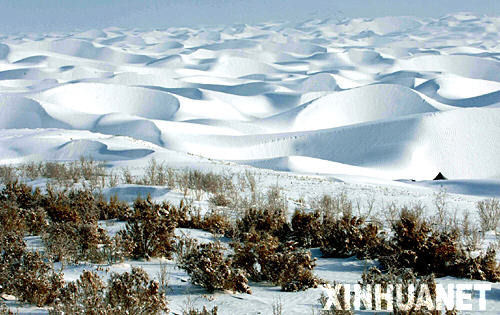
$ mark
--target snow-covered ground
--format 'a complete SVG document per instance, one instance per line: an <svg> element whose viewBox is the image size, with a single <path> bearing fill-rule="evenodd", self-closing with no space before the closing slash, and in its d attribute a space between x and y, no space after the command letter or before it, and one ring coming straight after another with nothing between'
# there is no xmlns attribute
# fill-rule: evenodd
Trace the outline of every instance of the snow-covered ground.
<svg viewBox="0 0 500 315"><path fill-rule="evenodd" d="M500 195L500 18L456 13L437 19L407 17L337 20L311 20L301 23L269 23L196 28L187 27L150 30L112 28L68 33L0 35L0 164L20 163L32 160L74 160L83 155L106 161L113 169L126 166L137 172L153 158L175 168L189 168L232 173L255 172L262 189L277 184L284 189L292 210L296 200L343 193L363 207L374 200L374 210L382 213L388 205L420 203L432 215L437 192L447 190L447 208L475 215L475 203L479 200ZM311 309L319 306L320 288L298 293L283 293L277 288L252 283L253 295L219 293L210 295L186 282L188 275L174 267L172 261L153 260L146 262L129 261L110 268L116 271L127 270L133 265L141 265L154 277L165 263L170 273L170 308L178 314L186 302L198 305L218 305L221 313L269 314L278 298L283 302L284 314L311 313ZM320 277L332 281L356 282L369 262L352 259L320 259L315 271ZM183 195L163 187L120 186L105 191L130 201L140 193L150 193L155 200L179 201ZM494 284L486 305L493 314L500 306L500 286ZM65 269L66 280L73 280L85 268L96 269L92 264ZM448 177L448 181L430 181L439 171ZM198 231L190 231L202 239L212 237ZM28 243L39 247L39 240L33 238ZM108 223L110 231L118 227Z"/></svg>

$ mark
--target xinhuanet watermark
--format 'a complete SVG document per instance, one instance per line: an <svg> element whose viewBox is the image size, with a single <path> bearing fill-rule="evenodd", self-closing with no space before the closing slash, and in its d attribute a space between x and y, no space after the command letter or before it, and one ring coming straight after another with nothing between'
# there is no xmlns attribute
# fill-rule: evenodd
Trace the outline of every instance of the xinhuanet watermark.
<svg viewBox="0 0 500 315"><path fill-rule="evenodd" d="M486 293L491 290L491 284L487 283L453 283L444 285L439 283L431 286L425 283L420 283L417 287L413 284L404 285L400 283L394 284L367 284L365 285L355 284L338 283L334 285L325 287L326 299L323 310L328 310L332 309L339 310L361 310L384 311L392 311L396 309L401 311L418 310L425 309L431 311L437 310L482 311L486 310L487 299Z"/></svg>

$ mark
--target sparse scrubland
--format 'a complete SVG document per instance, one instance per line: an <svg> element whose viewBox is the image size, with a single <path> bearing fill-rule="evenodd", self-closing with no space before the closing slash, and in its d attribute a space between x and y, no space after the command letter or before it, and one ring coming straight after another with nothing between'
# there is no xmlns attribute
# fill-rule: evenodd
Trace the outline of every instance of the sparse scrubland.
<svg viewBox="0 0 500 315"><path fill-rule="evenodd" d="M171 170L152 160L145 171L147 177L140 180L142 184L171 185L185 197L179 204L153 202L150 196L137 198L132 204L119 201L117 196L106 198L90 185L81 184L88 179L86 172L104 177L97 182L108 183L110 174L103 168L96 172L86 169L96 165L83 159L70 165L78 175L72 185L57 180L48 184L43 192L22 182L31 176L46 176L45 172L31 171L32 168L45 170L47 166L30 164L13 167L3 167L3 184L0 194L0 223L3 228L0 232L0 289L2 294L10 294L23 301L40 306L49 306L52 313L84 313L90 310L103 314L130 313L158 313L167 311L168 290L164 290L140 268L133 268L130 273L111 273L108 282L92 271L84 271L76 282L64 282L62 273L67 266L81 262L110 265L127 260L146 260L156 257L174 259L178 268L185 270L193 284L204 288L207 292L224 291L252 294L252 283L261 282L281 287L282 291L300 291L328 283L314 274L315 260L309 249L319 248L323 257L370 259L378 262L379 267L366 271L361 283L378 281L400 283L411 281L433 283L435 277L449 276L494 282L500 282L500 267L496 259L496 247L479 250L469 242L471 225L467 216L460 220L448 213L442 194L437 196L438 211L436 216L426 217L421 207L390 207L387 211L393 219L383 222L370 209L356 213L354 204L345 193L334 196L327 195L300 202L293 213L289 213L287 197L277 185L260 192L252 174L237 175L208 173L189 170ZM491 199L477 202L477 208L480 224L477 243L485 232L498 229L499 202ZM195 239L174 234L177 228L200 229L231 241L200 243ZM124 229L111 236L99 224L100 219L125 221ZM29 235L40 235L44 246L44 251L27 249L24 238ZM203 196L211 208L203 213L192 201ZM185 309L185 314L217 314L217 308L210 310ZM48 163L52 169L62 170L67 168L54 163ZM168 175L165 180L158 180L159 173Z"/></svg>

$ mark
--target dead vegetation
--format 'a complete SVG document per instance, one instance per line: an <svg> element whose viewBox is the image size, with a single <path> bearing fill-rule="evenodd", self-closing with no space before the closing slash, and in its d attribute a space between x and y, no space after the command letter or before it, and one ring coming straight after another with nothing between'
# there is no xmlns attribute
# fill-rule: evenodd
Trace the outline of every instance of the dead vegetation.
<svg viewBox="0 0 500 315"><path fill-rule="evenodd" d="M213 242L200 244L194 239L184 238L179 241L179 248L177 252L177 264L189 274L192 283L204 287L209 292L213 292L216 290L229 290L234 292L251 293L250 287L248 285L248 280L244 272L229 258L224 256L224 247L218 242Z"/></svg>
<svg viewBox="0 0 500 315"><path fill-rule="evenodd" d="M315 260L311 255L309 248L319 247L324 257L352 257L376 259L380 262L384 277L402 276L407 271L419 279L434 276L450 276L496 282L500 281L500 268L496 261L494 247L477 254L482 232L498 229L498 200L485 200L477 204L481 228L473 226L466 214L462 221L447 212L445 194L437 194L435 203L438 210L436 216L426 219L422 207L389 207L391 219L385 226L370 217L374 203L364 212L358 202L358 212L354 216L353 205L344 192L334 197L326 195L311 201L309 209L304 201L290 218L288 214L288 200L279 187L273 186L264 194L258 191L254 175L247 173L238 177L188 170L177 173L152 159L144 178L137 180L125 173L127 179L149 185L172 185L186 196L178 206L153 202L150 197L138 198L131 207L114 196L108 200L87 185L82 189L65 189L49 184L44 193L17 180L19 170L23 169L26 175L55 174L57 166L38 166L34 164L17 169L2 168L1 173L14 180L6 182L0 193L0 222L4 228L0 233L2 238L1 265L2 291L39 305L51 304L59 296L62 285L60 274L52 270L52 262L62 262L61 266L82 261L113 264L126 258L143 259L177 256L179 266L188 272L192 282L210 291L221 290L250 293L249 281L268 282L281 287L282 291L298 291L317 286L322 281L313 274ZM230 249L219 243L200 244L188 239L175 240L174 231L177 227L207 230L215 235L231 237ZM68 174L78 174L75 179L89 181L103 170L97 164L80 160L77 171L65 170ZM126 229L111 237L98 225L98 221L111 219L126 221ZM46 249L45 254L25 250L23 236L28 235L41 235ZM193 200L206 198L212 206L204 215L199 208L193 206ZM81 288L73 288L73 301L85 286ZM60 302L59 307L73 307L70 302ZM211 314L215 311L203 310L201 314ZM17 281L8 280L15 273ZM101 291L110 288L108 283Z"/></svg>
<svg viewBox="0 0 500 315"><path fill-rule="evenodd" d="M140 268L132 268L131 272L125 272L121 274L116 273L112 273L106 285L96 273L85 270L77 281L68 283L61 291L50 313L55 314L159 314L164 312L168 313L168 307L165 294L159 290L159 286L158 282L151 280L145 271Z"/></svg>
<svg viewBox="0 0 500 315"><path fill-rule="evenodd" d="M163 204L157 204L152 202L149 196L145 199L138 198L134 203L133 208L133 214L128 220L125 230L120 231L119 235L124 240L128 240L132 246L131 256L135 259L143 258L160 257L170 258L173 250L173 246L174 230L177 224L170 215L170 205L165 203Z"/></svg>

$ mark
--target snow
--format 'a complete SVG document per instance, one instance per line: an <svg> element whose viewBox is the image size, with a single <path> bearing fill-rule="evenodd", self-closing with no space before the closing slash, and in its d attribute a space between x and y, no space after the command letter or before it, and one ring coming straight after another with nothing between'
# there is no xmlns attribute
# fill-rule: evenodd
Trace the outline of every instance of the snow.
<svg viewBox="0 0 500 315"><path fill-rule="evenodd" d="M178 170L187 167L209 171L240 173L249 170L256 173L263 188L279 183L293 205L293 200L343 192L362 205L374 199L376 211L380 211L393 202L399 204L422 203L428 214L433 214L435 193L446 189L450 208L474 213L477 200L500 196L500 31L500 18L457 14L440 18L390 17L370 19L312 20L302 23L267 23L221 27L171 28L164 30L134 30L115 28L66 33L9 35L0 38L0 164L19 163L31 160L74 160L83 155L106 161L110 168L129 167L136 176L152 157ZM213 300L207 299L203 290L188 284L185 272L175 269L172 261L166 261L171 278L171 308L178 313L190 295L196 305L219 305L220 314L233 313L235 309L248 314L269 313L275 300L281 297L287 314L307 313L318 306L319 288L297 293L283 293L276 287L252 283L253 295L214 294ZM368 262L319 258L315 273L329 280L357 281ZM150 194L154 200L178 203L183 195L164 187L121 185L103 191L107 197L115 194L129 203L138 195ZM155 277L161 261L154 260L146 262L131 261L111 266L111 270L122 271L139 264ZM68 280L75 279L82 270L96 265L69 266L64 275ZM102 222L111 235L124 226L121 222ZM450 180L430 181L440 171ZM488 309L497 310L497 297L489 300ZM198 231L190 231L199 239L212 239ZM37 238L27 241L34 249L41 245ZM34 311L29 307L23 307L22 312ZM491 293L498 295L498 285ZM199 204L206 208L206 200Z"/></svg>

